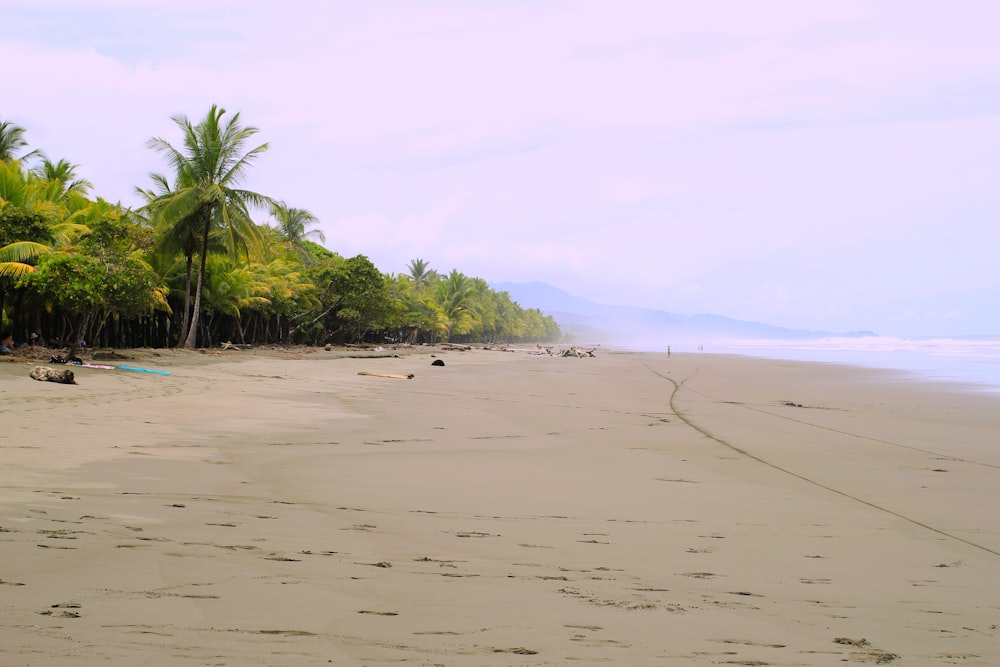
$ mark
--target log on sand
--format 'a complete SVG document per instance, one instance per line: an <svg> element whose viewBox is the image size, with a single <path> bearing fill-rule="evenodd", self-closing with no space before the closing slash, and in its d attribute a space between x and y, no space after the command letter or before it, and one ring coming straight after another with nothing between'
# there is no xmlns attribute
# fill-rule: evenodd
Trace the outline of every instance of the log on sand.
<svg viewBox="0 0 1000 667"><path fill-rule="evenodd" d="M398 374L376 373L368 372L364 371L360 371L356 374L361 375L379 377L391 378L400 379L412 379L415 377L413 373L405 374Z"/></svg>
<svg viewBox="0 0 1000 667"><path fill-rule="evenodd" d="M573 347L563 351L560 356L565 357L569 357L574 356L578 358L589 357L595 357L595 349L585 350L579 347Z"/></svg>

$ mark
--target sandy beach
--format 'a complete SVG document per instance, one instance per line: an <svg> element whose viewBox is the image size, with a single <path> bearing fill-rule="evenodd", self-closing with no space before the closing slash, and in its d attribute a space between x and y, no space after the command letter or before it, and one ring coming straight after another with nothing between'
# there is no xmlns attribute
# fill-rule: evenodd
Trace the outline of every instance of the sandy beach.
<svg viewBox="0 0 1000 667"><path fill-rule="evenodd" d="M127 363L171 374L76 368L77 386L33 381L26 359L0 361L0 664L10 667L61 665L688 665L1000 665L1000 395L922 382L891 371L703 354L654 355L598 350L596 358L562 358L509 352L428 350L362 358L320 351L135 351ZM358 371L415 375L410 380L358 375Z"/></svg>

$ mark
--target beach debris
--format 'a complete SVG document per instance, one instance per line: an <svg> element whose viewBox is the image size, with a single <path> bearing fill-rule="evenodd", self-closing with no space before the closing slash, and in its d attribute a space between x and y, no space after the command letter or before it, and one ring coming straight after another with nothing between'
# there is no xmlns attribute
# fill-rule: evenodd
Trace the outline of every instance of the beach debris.
<svg viewBox="0 0 1000 667"><path fill-rule="evenodd" d="M596 357L595 353L595 349L586 350L579 347L575 346L563 350L559 356L566 357L575 357L579 358L590 357Z"/></svg>
<svg viewBox="0 0 1000 667"><path fill-rule="evenodd" d="M54 369L42 366L36 366L29 372L30 378L40 381L45 381L66 384L77 384L72 371L68 369Z"/></svg>
<svg viewBox="0 0 1000 667"><path fill-rule="evenodd" d="M866 647L870 645L869 641L864 638L859 639L855 639L844 637L838 637L834 639L834 643L853 646L858 647Z"/></svg>
<svg viewBox="0 0 1000 667"><path fill-rule="evenodd" d="M472 347L468 345L455 344L451 343L443 343L439 345L443 350L466 351L471 351Z"/></svg>
<svg viewBox="0 0 1000 667"><path fill-rule="evenodd" d="M515 647L513 648L494 649L494 653L505 653L521 655L537 655L539 651L537 651L523 647Z"/></svg>
<svg viewBox="0 0 1000 667"><path fill-rule="evenodd" d="M362 371L358 371L358 375L378 377L392 378L397 379L412 379L416 376L412 373L404 374L397 374L377 373Z"/></svg>
<svg viewBox="0 0 1000 667"><path fill-rule="evenodd" d="M441 366L441 367L445 366L445 362L443 360L439 359L435 359L431 364L433 366Z"/></svg>
<svg viewBox="0 0 1000 667"><path fill-rule="evenodd" d="M84 362L79 357L73 356L68 359L66 359L61 356L50 356L50 363L80 365Z"/></svg>
<svg viewBox="0 0 1000 667"><path fill-rule="evenodd" d="M240 345L234 344L230 341L227 341L220 344L222 350L233 350L242 351L252 349L252 346L248 345Z"/></svg>
<svg viewBox="0 0 1000 667"><path fill-rule="evenodd" d="M492 345L494 344L488 344L483 347L484 350L526 354L540 356L545 355L552 356L556 356L552 347L543 347L538 343L534 349L526 349L510 347L506 344Z"/></svg>

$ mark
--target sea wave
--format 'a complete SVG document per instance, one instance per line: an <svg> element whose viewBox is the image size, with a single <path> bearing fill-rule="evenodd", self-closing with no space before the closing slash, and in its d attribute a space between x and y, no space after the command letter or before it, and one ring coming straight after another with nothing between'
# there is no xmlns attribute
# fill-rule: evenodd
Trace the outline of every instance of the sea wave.
<svg viewBox="0 0 1000 667"><path fill-rule="evenodd" d="M736 340L716 343L704 351L783 359L838 363L899 370L928 379L975 384L986 390L1000 391L1000 337L928 338L864 337L832 337L806 340Z"/></svg>

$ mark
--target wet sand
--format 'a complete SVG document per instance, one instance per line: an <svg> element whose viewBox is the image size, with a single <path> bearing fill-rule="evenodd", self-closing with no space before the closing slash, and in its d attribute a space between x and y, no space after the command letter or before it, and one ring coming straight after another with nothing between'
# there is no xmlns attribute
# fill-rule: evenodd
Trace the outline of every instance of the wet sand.
<svg viewBox="0 0 1000 667"><path fill-rule="evenodd" d="M321 350L310 353L137 351L129 364L172 371L170 375L78 368L75 387L32 381L26 361L0 362L0 664L6 665L672 665L996 665L1000 656L1000 396L859 368L700 354L653 355L601 352L591 360L490 351L434 352L447 366L432 368L427 352L396 358L344 358ZM415 375L411 380L356 375L358 371Z"/></svg>

